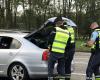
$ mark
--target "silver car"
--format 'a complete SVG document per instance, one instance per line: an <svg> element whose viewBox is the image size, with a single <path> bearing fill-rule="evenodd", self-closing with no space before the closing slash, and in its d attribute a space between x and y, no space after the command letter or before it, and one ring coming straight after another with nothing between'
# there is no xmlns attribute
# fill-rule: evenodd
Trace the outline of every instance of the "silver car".
<svg viewBox="0 0 100 80"><path fill-rule="evenodd" d="M38 40L37 43L38 42L37 44L35 40L34 43L33 43L24 37L28 34L26 33L0 33L0 76L8 76L12 79L10 80L29 80L26 78L40 77L44 76L48 74L47 67L47 54L49 53L45 52L45 48L41 48L39 44L40 44ZM35 39L37 40L39 39Z"/></svg>
<svg viewBox="0 0 100 80"><path fill-rule="evenodd" d="M49 31L47 30L51 28L51 26L47 27L45 24L44 26L43 26L37 30L32 32L32 33L29 34L27 33L14 32L14 31L9 33L9 31L5 32L0 32L0 76L10 76L8 77L12 80L28 80L28 78L33 78L37 77L35 78L47 77L48 73L48 68L47 70L48 65L47 63L48 57L48 53L45 51L47 47L48 42L47 39L48 34L43 34L45 35L41 34L46 32L44 31ZM56 73L56 68L54 72ZM51 25L51 23L49 24Z"/></svg>

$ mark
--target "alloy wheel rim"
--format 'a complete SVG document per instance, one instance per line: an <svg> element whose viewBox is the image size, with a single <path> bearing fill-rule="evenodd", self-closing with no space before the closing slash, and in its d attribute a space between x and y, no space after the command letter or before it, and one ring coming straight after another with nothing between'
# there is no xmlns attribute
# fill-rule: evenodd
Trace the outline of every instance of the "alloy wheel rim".
<svg viewBox="0 0 100 80"><path fill-rule="evenodd" d="M11 76L13 80L23 80L24 76L24 71L23 67L19 65L15 65L12 69L11 72Z"/></svg>

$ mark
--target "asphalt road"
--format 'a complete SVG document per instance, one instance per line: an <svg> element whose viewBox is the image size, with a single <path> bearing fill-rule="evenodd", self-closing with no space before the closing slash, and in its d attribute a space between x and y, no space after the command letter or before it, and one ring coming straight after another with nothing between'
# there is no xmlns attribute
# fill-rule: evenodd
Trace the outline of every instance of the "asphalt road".
<svg viewBox="0 0 100 80"><path fill-rule="evenodd" d="M86 73L85 75L86 69L90 55L90 53L80 52L76 52L74 58L74 62L73 60L74 64L74 71L73 71L71 76L71 80L85 80L85 77ZM8 80L8 78L0 78L0 80ZM34 80L44 80L42 79L31 79ZM46 80L46 79L45 78L45 80Z"/></svg>
<svg viewBox="0 0 100 80"><path fill-rule="evenodd" d="M75 69L73 73L72 72L71 80L85 80L86 73L85 75L86 71L86 70L89 58L90 58L90 53L81 52L77 52L74 57L74 61L75 65L74 64Z"/></svg>

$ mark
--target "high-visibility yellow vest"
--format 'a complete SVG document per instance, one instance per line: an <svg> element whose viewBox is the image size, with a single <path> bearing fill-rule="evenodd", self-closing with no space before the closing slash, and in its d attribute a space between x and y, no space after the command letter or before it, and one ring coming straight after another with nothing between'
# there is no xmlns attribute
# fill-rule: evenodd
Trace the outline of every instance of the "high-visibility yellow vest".
<svg viewBox="0 0 100 80"><path fill-rule="evenodd" d="M94 44L91 48L92 49L100 49L100 29L96 29L94 30L98 32L98 40L97 38ZM97 46L97 44L98 44L98 45Z"/></svg>
<svg viewBox="0 0 100 80"><path fill-rule="evenodd" d="M67 28L70 34L71 39L71 43L74 43L75 41L75 34L74 29L70 26L67 27Z"/></svg>
<svg viewBox="0 0 100 80"><path fill-rule="evenodd" d="M69 37L69 33L67 29L65 30L58 27L56 27L56 32L55 37L53 42L51 51L60 53L64 53L65 51L66 45L68 41Z"/></svg>

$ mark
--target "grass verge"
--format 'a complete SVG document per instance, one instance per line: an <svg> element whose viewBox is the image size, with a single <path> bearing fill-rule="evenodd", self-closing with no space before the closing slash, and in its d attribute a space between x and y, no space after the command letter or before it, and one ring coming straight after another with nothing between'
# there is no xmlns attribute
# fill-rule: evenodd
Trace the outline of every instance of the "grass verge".
<svg viewBox="0 0 100 80"><path fill-rule="evenodd" d="M76 40L76 51L79 52L90 52L91 49L88 47L83 46L82 44L83 44L87 41L81 40Z"/></svg>

